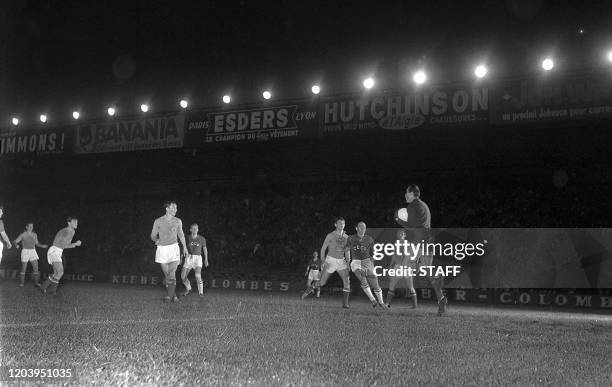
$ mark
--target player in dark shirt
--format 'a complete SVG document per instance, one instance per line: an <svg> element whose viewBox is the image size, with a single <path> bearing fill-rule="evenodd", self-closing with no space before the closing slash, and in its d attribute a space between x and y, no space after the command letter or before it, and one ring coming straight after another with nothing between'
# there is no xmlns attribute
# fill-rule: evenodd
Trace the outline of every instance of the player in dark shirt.
<svg viewBox="0 0 612 387"><path fill-rule="evenodd" d="M203 236L198 235L199 227L196 223L190 226L190 234L187 238L187 243L188 253L183 266L181 278L186 289L184 296L188 295L191 291L191 284L187 277L190 271L194 268L199 296L204 296L203 287L203 281L201 275L202 266L207 267L209 266L208 257L208 253L206 245L206 240Z"/></svg>
<svg viewBox="0 0 612 387"><path fill-rule="evenodd" d="M366 229L366 224L360 221L356 227L357 234L349 236L346 247L350 254L351 263L350 268L358 279L364 292L368 297L373 307L379 306L385 309L388 309L383 299L382 292L378 283L371 257L371 251L374 244L374 240L370 235L365 235ZM376 294L376 299L372 293Z"/></svg>
<svg viewBox="0 0 612 387"><path fill-rule="evenodd" d="M317 251L313 252L313 258L309 262L306 270L307 282L307 288L311 287L314 281L319 281L321 277L321 272L322 262L319 257ZM315 297L318 298L320 297L320 286L315 289Z"/></svg>
<svg viewBox="0 0 612 387"><path fill-rule="evenodd" d="M426 243L433 242L431 230L431 214L428 205L420 199L420 189L416 184L408 186L404 195L407 205L408 220L404 221L396 217L395 219L398 224L406 229L412 243L419 243L423 241ZM443 277L437 277L428 277L429 282L433 288L438 301L438 315L445 313L448 300L443 291ZM415 258L418 267L423 266L432 266L433 262L433 255L421 255Z"/></svg>

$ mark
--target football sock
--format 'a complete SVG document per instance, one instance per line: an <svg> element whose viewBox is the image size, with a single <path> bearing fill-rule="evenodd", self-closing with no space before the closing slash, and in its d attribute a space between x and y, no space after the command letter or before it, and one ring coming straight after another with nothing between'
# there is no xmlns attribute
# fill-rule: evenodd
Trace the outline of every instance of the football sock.
<svg viewBox="0 0 612 387"><path fill-rule="evenodd" d="M415 309L416 309L418 304L417 299L417 294L415 293L409 293L408 297L409 297L412 304L412 308Z"/></svg>
<svg viewBox="0 0 612 387"><path fill-rule="evenodd" d="M376 288L378 289L374 289L374 291L373 291L376 296L377 299L380 304L384 304L384 302L382 292L380 288Z"/></svg>
<svg viewBox="0 0 612 387"><path fill-rule="evenodd" d="M370 301L374 301L375 299L369 286L367 287L362 287L363 290L365 294L366 294Z"/></svg>
<svg viewBox="0 0 612 387"><path fill-rule="evenodd" d="M345 308L349 308L349 300L350 290L344 290L343 293L343 307Z"/></svg>
<svg viewBox="0 0 612 387"><path fill-rule="evenodd" d="M199 295L203 293L203 281L201 277L201 276L196 275L196 278Z"/></svg>

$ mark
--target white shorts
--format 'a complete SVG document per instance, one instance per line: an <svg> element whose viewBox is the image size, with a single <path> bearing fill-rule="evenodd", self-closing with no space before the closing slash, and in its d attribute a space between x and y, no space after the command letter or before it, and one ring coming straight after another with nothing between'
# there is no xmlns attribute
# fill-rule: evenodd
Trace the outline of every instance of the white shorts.
<svg viewBox="0 0 612 387"><path fill-rule="evenodd" d="M53 264L55 262L62 262L62 255L63 249L59 249L61 248L55 246L51 246L48 250L47 254L48 262L49 264Z"/></svg>
<svg viewBox="0 0 612 387"><path fill-rule="evenodd" d="M202 267L202 256L200 255L188 255L183 266L184 269L194 269L197 267Z"/></svg>
<svg viewBox="0 0 612 387"><path fill-rule="evenodd" d="M165 246L157 246L155 261L156 263L160 263L165 264L174 262L180 260L180 251L178 243L173 244Z"/></svg>
<svg viewBox="0 0 612 387"><path fill-rule="evenodd" d="M21 262L29 262L39 260L39 257L37 253L36 249L22 249L21 254Z"/></svg>
<svg viewBox="0 0 612 387"><path fill-rule="evenodd" d="M347 270L348 268L346 261L343 259L334 258L330 256L327 256L325 260L325 264L324 264L326 272L331 274L337 271L343 270Z"/></svg>
<svg viewBox="0 0 612 387"><path fill-rule="evenodd" d="M367 273L372 272L373 274L374 269L373 264L371 259L365 259L363 260L352 260L351 263L351 269L354 273L357 270L361 270Z"/></svg>
<svg viewBox="0 0 612 387"><path fill-rule="evenodd" d="M321 280L320 279L321 277L321 274L319 270L310 270L308 276L308 282Z"/></svg>

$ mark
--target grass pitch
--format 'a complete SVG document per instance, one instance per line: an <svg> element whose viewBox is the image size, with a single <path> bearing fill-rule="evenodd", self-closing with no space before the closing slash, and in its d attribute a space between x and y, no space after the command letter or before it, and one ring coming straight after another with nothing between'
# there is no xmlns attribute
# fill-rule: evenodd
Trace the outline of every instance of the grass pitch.
<svg viewBox="0 0 612 387"><path fill-rule="evenodd" d="M76 370L76 377L61 382L73 385L196 385L441 385L612 385L612 372L609 365L612 354L612 316L605 315L449 305L448 315L436 318L436 305L426 303L416 310L409 310L404 300L398 300L391 311L373 309L361 295L353 297L350 310L342 310L340 295L301 301L298 294L211 290L203 299L192 293L178 303L162 303L163 288L66 283L55 296L43 295L31 285L19 289L11 280L0 284L0 359L4 367L69 367Z"/></svg>

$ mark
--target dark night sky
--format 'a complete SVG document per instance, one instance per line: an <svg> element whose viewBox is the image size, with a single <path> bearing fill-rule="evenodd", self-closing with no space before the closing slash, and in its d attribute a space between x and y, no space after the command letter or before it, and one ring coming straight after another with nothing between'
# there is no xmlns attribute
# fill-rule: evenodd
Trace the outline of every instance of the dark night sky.
<svg viewBox="0 0 612 387"><path fill-rule="evenodd" d="M89 118L102 116L105 104L118 103L123 113L135 112L140 101L149 100L157 111L173 109L179 96L189 94L195 106L214 106L223 92L230 92L238 102L256 102L264 87L272 87L276 98L294 98L307 95L310 84L319 80L327 93L354 90L365 75L376 74L381 88L406 84L407 74L421 63L428 69L433 82L444 83L468 78L475 60L487 57L496 77L528 73L545 50L553 50L564 57L566 68L591 67L612 43L612 6L610 2L580 1L569 3L541 0L471 1L276 1L88 1L78 0L51 1L3 0L0 27L3 39L0 48L0 117L5 123L11 114L19 114L29 121L45 110L56 120L66 120L73 107L80 107ZM580 27L586 29L583 35L576 33Z"/></svg>

